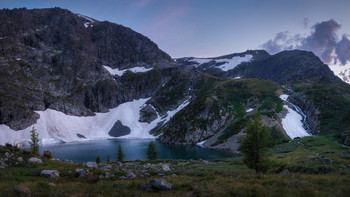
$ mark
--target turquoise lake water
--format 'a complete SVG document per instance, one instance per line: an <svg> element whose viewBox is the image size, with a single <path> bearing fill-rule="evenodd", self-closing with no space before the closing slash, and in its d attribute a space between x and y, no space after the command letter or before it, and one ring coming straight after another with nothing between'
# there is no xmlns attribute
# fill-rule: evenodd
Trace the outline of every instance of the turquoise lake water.
<svg viewBox="0 0 350 197"><path fill-rule="evenodd" d="M129 160L146 159L146 154L148 145L151 140L139 139L117 139L115 140L103 140L83 142L48 145L40 147L41 154L44 150L48 150L53 154L55 158L66 160L79 161L95 161L97 156L100 156L101 161L106 161L109 154L111 160L116 160L118 145L121 145L125 156L125 160ZM183 159L187 160L192 159L196 160L201 159L207 160L214 159L232 157L237 156L234 154L226 151L222 151L204 148L193 145L175 145L163 144L156 141L156 150L161 153L157 156L161 159Z"/></svg>

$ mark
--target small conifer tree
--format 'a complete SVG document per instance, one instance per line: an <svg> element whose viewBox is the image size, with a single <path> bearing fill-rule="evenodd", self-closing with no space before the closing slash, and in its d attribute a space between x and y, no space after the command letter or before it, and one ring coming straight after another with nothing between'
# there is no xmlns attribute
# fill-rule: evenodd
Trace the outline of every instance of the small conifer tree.
<svg viewBox="0 0 350 197"><path fill-rule="evenodd" d="M39 150L39 139L38 134L35 129L34 126L30 132L31 137L30 146L30 151L34 154L38 154Z"/></svg>
<svg viewBox="0 0 350 197"><path fill-rule="evenodd" d="M101 158L100 160L99 154L96 158L96 162L97 164L101 163Z"/></svg>
<svg viewBox="0 0 350 197"><path fill-rule="evenodd" d="M249 168L253 169L257 172L263 172L263 173L267 171L269 167L269 160L267 159L266 148L273 145L271 138L271 134L268 128L262 125L260 113L254 112L252 116L252 120L248 122L246 130L246 136L240 140L241 147L240 147L243 154L243 161Z"/></svg>
<svg viewBox="0 0 350 197"><path fill-rule="evenodd" d="M107 162L110 162L110 158L109 153L107 157Z"/></svg>
<svg viewBox="0 0 350 197"><path fill-rule="evenodd" d="M147 155L147 159L151 160L155 160L158 159L158 154L160 153L156 151L155 142L153 141L151 141L148 146Z"/></svg>
<svg viewBox="0 0 350 197"><path fill-rule="evenodd" d="M122 147L119 143L118 147L117 158L118 161L122 162L124 159L124 154L122 148Z"/></svg>

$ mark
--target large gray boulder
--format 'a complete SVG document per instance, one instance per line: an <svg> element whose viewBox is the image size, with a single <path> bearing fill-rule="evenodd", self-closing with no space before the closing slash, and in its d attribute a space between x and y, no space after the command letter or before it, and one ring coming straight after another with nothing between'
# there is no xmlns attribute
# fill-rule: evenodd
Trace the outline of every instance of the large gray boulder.
<svg viewBox="0 0 350 197"><path fill-rule="evenodd" d="M166 180L158 179L153 179L155 180L151 180L149 183L149 185L153 186L151 187L156 189L159 190L170 190L172 188L172 184L165 181Z"/></svg>
<svg viewBox="0 0 350 197"><path fill-rule="evenodd" d="M34 157L30 158L28 160L29 163L43 163L41 159Z"/></svg>
<svg viewBox="0 0 350 197"><path fill-rule="evenodd" d="M97 168L98 166L96 162L88 162L84 165L86 165L86 167L91 168Z"/></svg>
<svg viewBox="0 0 350 197"><path fill-rule="evenodd" d="M56 170L45 170L41 171L40 175L47 178L58 178L59 176L59 172Z"/></svg>
<svg viewBox="0 0 350 197"><path fill-rule="evenodd" d="M161 167L162 170L165 171L171 171L170 167L166 164L163 164Z"/></svg>
<svg viewBox="0 0 350 197"><path fill-rule="evenodd" d="M136 176L133 172L129 171L126 176L127 179L132 179L136 178Z"/></svg>
<svg viewBox="0 0 350 197"><path fill-rule="evenodd" d="M22 186L16 186L12 189L18 194L23 195L30 195L31 192L29 188Z"/></svg>

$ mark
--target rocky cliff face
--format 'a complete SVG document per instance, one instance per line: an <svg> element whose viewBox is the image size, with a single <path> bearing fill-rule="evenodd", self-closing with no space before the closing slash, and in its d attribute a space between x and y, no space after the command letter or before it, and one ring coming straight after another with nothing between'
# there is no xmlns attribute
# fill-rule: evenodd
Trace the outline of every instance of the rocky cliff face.
<svg viewBox="0 0 350 197"><path fill-rule="evenodd" d="M7 124L13 129L23 129L34 123L38 117L32 110L44 110L49 108L61 111L67 114L82 116L92 115L96 112L105 112L123 102L150 95L153 91L142 94L133 93L144 87L137 87L127 90L122 86L123 82L118 81L101 66L106 64L112 68L124 69L139 66L150 68L162 68L173 66L173 60L146 37L123 26L107 22L102 22L59 8L52 9L37 9L33 10L19 9L10 10L6 9L0 11L0 80L1 84L0 91L0 124ZM134 79L135 83L127 85L133 86L137 83L146 84L140 79Z"/></svg>

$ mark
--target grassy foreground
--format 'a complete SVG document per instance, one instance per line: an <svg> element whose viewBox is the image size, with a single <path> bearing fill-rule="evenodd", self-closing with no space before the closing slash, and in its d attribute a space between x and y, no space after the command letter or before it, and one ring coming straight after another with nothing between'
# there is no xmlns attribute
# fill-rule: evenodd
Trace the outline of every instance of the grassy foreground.
<svg viewBox="0 0 350 197"><path fill-rule="evenodd" d="M311 137L294 140L288 143L279 145L270 151L273 168L266 174L257 174L242 164L241 157L208 161L186 161L180 160L174 164L172 160L140 161L127 161L128 165L143 165L149 163L154 167L149 169L146 173L138 173L135 179L120 180L120 176L125 176L129 169L126 163L118 169L126 168L122 170L110 170L117 176L110 178L102 178L93 183L85 178L79 178L75 171L78 167L88 169L82 163L72 163L46 159L41 157L43 164L31 164L26 161L31 155L22 151L6 147L0 147L0 158L3 158L6 152L13 154L12 158L23 157L23 161L0 170L0 196L14 196L18 195L13 188L18 185L29 188L32 196L348 196L350 192L350 176L349 172L350 158L350 149L334 141L332 137ZM162 179L174 185L170 191L142 191L139 186L153 179ZM51 179L40 177L40 172L45 169L57 169L60 173L60 177L56 179ZM105 171L100 168L105 165L117 166L117 162L103 163L97 168L88 170L96 175L104 175ZM157 171L162 164L170 165L171 171ZM322 164L322 158L328 158L332 160L332 164ZM290 173L283 175L278 173L284 169L288 169Z"/></svg>

